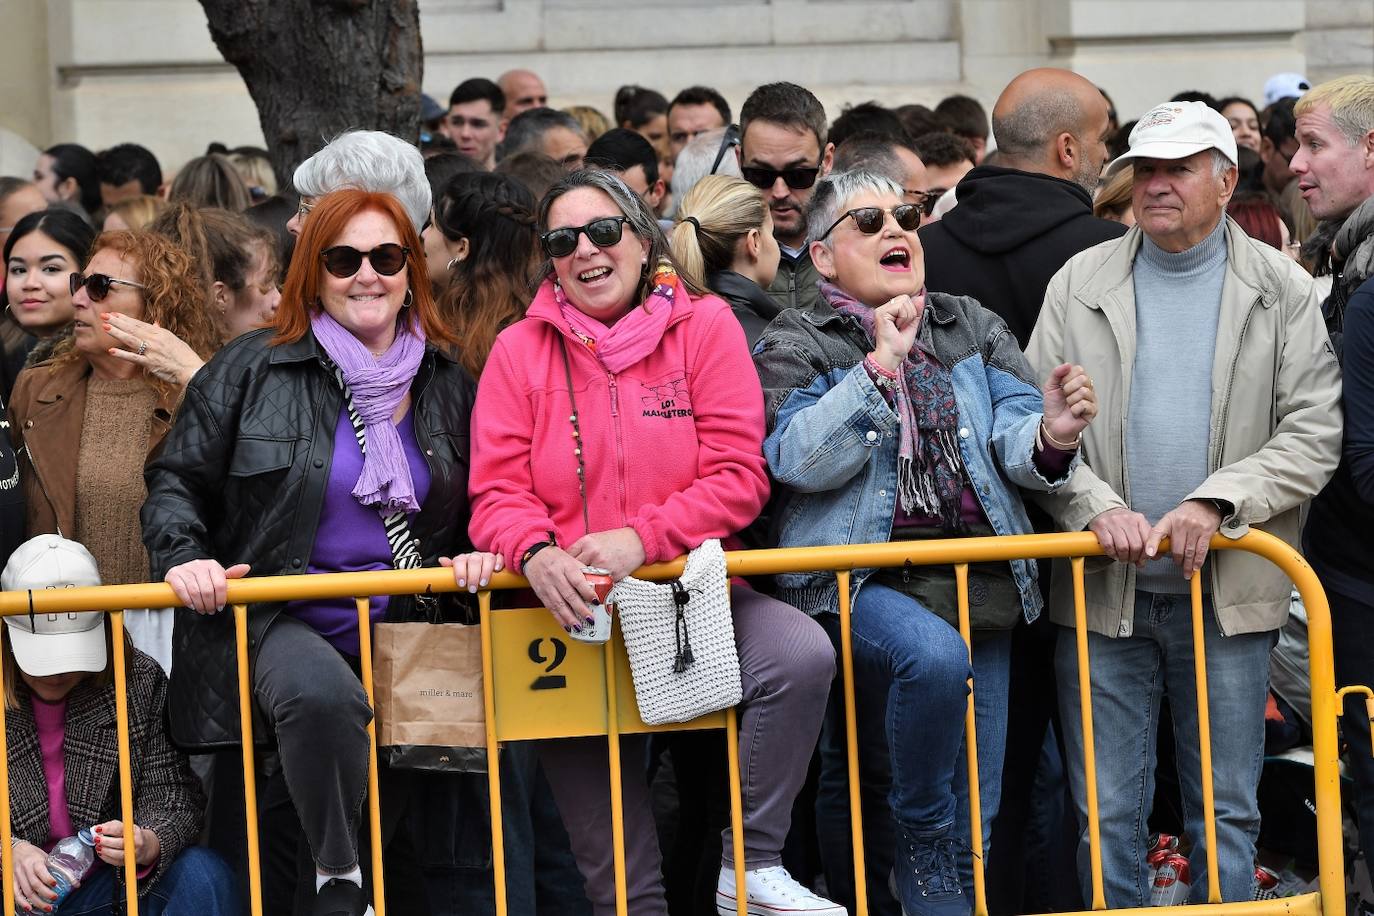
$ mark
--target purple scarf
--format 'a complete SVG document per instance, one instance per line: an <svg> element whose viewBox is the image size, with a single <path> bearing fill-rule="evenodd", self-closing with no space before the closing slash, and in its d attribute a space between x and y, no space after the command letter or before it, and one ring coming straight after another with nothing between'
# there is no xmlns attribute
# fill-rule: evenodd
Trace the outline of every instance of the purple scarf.
<svg viewBox="0 0 1374 916"><path fill-rule="evenodd" d="M899 422L898 496L901 509L909 515L919 514L940 519L943 527L949 531L963 530L960 509L965 480L958 439L958 411L951 373L928 350L928 325L923 312L920 332L898 371L898 383L894 389L894 405ZM821 297L839 313L856 319L866 333L870 347L875 339L873 309L866 307L831 283L820 281Z"/></svg>
<svg viewBox="0 0 1374 916"><path fill-rule="evenodd" d="M374 507L384 519L398 511L415 512L419 510L409 466L392 416L410 388L425 352L425 340L408 316L399 321L394 341L385 353L376 359L354 335L321 308L312 318L312 328L317 341L342 372L344 381L352 395L353 406L363 422L365 443L363 468L352 494L362 505Z"/></svg>

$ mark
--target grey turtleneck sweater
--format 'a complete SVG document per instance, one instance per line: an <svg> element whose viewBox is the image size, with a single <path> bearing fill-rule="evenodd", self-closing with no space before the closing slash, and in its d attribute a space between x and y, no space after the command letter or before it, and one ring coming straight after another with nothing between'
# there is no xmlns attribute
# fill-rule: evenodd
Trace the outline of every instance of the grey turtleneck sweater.
<svg viewBox="0 0 1374 916"><path fill-rule="evenodd" d="M1180 253L1167 252L1145 237L1133 265L1137 339L1126 432L1126 460L1132 509L1143 514L1152 525L1182 502L1207 476L1213 360L1227 253L1224 218L1202 242ZM1138 590L1186 595L1190 587L1172 558L1150 561L1136 579Z"/></svg>

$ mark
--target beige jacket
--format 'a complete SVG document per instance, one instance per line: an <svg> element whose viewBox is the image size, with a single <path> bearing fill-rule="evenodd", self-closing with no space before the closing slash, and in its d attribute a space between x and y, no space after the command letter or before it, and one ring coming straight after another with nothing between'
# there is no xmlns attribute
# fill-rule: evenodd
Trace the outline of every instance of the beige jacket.
<svg viewBox="0 0 1374 916"><path fill-rule="evenodd" d="M1299 543L1299 506L1320 491L1338 466L1342 435L1340 374L1310 277L1281 252L1251 239L1228 217L1226 230L1228 250L1212 376L1209 476L1188 498L1224 500L1236 508L1220 527L1222 535L1238 539L1254 524L1294 545ZM1062 361L1082 363L1094 381L1100 414L1084 433L1081 465L1068 484L1052 494L1033 494L1065 531L1083 530L1100 512L1129 505L1130 487L1125 465L1126 421L1136 344L1133 262L1143 238L1139 228L1076 255L1052 278L1026 356L1042 377ZM1211 590L1221 630L1227 635L1276 629L1286 619L1291 585L1285 575L1266 560L1236 550L1215 553L1208 562ZM1089 629L1107 636L1128 636L1132 633L1135 569L1125 563L1090 563L1085 583ZM1050 617L1060 624L1073 625L1072 584L1067 563L1055 570Z"/></svg>

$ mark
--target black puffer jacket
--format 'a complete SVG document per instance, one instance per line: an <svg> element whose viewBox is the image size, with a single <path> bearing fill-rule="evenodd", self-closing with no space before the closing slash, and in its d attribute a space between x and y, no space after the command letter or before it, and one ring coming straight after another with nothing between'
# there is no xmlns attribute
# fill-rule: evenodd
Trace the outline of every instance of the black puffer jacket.
<svg viewBox="0 0 1374 916"><path fill-rule="evenodd" d="M297 343L270 347L271 329L241 336L218 353L192 380L173 428L146 473L148 496L142 511L144 537L156 581L181 562L210 557L226 565L249 562L253 576L300 574L308 567L329 476L343 396L325 365L323 351L310 333ZM467 372L445 353L429 347L412 386L416 435L433 475L428 497L410 524L426 565L436 565L438 556L467 550L469 424L475 386ZM173 663L169 706L172 741L188 750L233 746L239 741L237 675L231 614L204 616L178 608L173 637ZM248 634L253 651L282 608L280 603L252 606ZM398 597L389 604L389 619L408 619L414 599Z"/></svg>
<svg viewBox="0 0 1374 916"><path fill-rule="evenodd" d="M782 309L768 293L750 279L732 271L713 272L706 277L707 287L726 301L744 329L747 343L751 349L768 326Z"/></svg>
<svg viewBox="0 0 1374 916"><path fill-rule="evenodd" d="M1049 280L1071 257L1088 248L1125 234L1126 226L1092 216L1092 197L1077 184L1049 175L992 166L980 166L967 173L957 186L958 204L940 220L920 228L919 236L924 252L927 289L972 298L1004 319L1024 350L1036 323Z"/></svg>

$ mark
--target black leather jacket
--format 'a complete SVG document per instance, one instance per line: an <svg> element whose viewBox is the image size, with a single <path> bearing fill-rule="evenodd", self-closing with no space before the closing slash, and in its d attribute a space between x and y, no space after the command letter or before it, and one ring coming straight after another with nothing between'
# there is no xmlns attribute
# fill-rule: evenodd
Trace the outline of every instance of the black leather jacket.
<svg viewBox="0 0 1374 916"><path fill-rule="evenodd" d="M225 565L248 562L253 576L300 574L308 567L325 494L343 397L312 334L295 343L270 347L271 329L243 335L220 351L192 380L173 428L146 472L148 495L142 511L143 534L155 581L183 562L210 557ZM469 422L476 387L467 372L447 354L429 346L412 385L416 435L433 477L428 495L411 525L426 566L437 565L437 557L467 550ZM169 710L173 742L189 750L233 746L239 741L237 675L231 614L203 616L183 608L176 611ZM253 651L282 608L281 604L253 605L248 626ZM413 598L397 596L389 604L388 619L407 619L414 610Z"/></svg>

